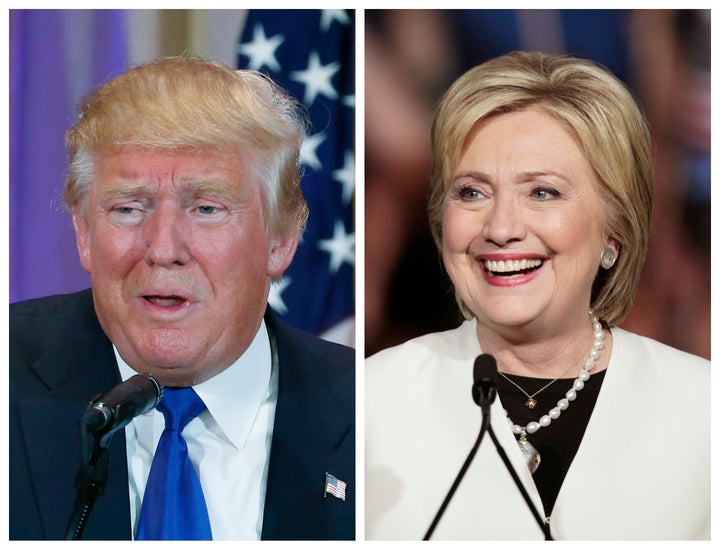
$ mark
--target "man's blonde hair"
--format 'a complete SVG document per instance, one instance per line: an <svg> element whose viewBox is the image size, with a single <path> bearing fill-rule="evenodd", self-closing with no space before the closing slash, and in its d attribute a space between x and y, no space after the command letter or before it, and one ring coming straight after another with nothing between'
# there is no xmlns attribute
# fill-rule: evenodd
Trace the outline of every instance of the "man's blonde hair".
<svg viewBox="0 0 720 550"><path fill-rule="evenodd" d="M255 174L262 185L269 230L281 233L304 229L308 214L307 206L300 187L299 153L308 128L297 102L267 77L255 71L235 70L219 63L193 57L173 57L160 59L134 68L111 80L86 97L79 106L77 123L66 132L66 143L69 150L69 167L64 194L66 206L83 206L93 174L93 155L113 146L134 145L165 150L226 150L233 155L246 150L257 163Z"/></svg>

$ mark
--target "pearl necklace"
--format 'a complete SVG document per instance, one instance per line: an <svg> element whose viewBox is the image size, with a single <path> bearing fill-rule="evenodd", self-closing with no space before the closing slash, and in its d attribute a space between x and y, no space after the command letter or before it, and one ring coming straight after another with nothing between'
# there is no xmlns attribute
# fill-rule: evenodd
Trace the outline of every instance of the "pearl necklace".
<svg viewBox="0 0 720 550"><path fill-rule="evenodd" d="M540 453L527 441L527 435L536 433L540 428L549 426L553 420L559 418L562 412L568 409L570 403L576 399L577 393L583 389L586 381L590 378L590 372L595 366L600 355L600 351L604 346L604 331L599 319L591 309L589 313L591 318L594 335L594 342L587 361L570 389L547 414L542 416L539 420L528 423L525 427L515 424L507 417L508 422L514 435L518 438L517 442L521 452L525 459L531 474L536 471L541 461Z"/></svg>

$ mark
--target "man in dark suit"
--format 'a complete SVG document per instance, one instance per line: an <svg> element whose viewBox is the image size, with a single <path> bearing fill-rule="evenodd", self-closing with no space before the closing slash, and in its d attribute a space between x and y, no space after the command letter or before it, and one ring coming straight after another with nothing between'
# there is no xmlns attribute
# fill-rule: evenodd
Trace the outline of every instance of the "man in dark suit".
<svg viewBox="0 0 720 550"><path fill-rule="evenodd" d="M280 324L266 305L270 285L290 265L308 213L299 185L298 159L305 128L294 101L265 77L193 58L172 58L131 69L84 100L77 123L66 134L71 159L64 197L73 217L81 263L91 276L92 290L11 305L10 376L10 539L65 539L75 496L74 478L87 457L79 422L91 399L138 373L156 378L168 391L192 387L205 408L181 432L202 491L213 539L354 539L354 354L351 349L320 340ZM159 468L152 459L164 428L164 415L154 408L113 433L108 448L111 459L107 483L84 527L83 539L139 539L138 523L148 522L143 502L151 484L147 476ZM178 522L190 524L192 512Z"/></svg>

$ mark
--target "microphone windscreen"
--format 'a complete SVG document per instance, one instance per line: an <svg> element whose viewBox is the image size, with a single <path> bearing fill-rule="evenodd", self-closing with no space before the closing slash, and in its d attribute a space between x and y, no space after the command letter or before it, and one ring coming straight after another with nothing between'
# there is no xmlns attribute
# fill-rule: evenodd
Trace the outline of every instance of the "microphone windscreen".
<svg viewBox="0 0 720 550"><path fill-rule="evenodd" d="M480 354L475 361L473 371L473 377L474 383L484 385L488 383L495 387L498 376L497 365L495 358L489 354Z"/></svg>

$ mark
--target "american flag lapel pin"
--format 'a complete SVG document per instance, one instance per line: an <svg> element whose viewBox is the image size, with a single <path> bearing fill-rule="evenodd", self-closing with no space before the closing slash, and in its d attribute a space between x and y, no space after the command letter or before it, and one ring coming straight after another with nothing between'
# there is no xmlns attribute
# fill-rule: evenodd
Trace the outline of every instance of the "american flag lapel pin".
<svg viewBox="0 0 720 550"><path fill-rule="evenodd" d="M345 502L346 494L346 488L347 484L343 481L331 474L326 472L325 475L325 486L324 497L326 497L328 493L341 500Z"/></svg>

